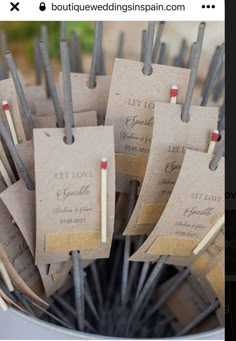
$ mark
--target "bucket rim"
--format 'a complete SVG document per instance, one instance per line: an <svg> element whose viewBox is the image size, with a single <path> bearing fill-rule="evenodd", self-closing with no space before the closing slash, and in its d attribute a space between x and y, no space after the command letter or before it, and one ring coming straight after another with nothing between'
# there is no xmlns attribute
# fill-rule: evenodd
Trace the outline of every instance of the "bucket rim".
<svg viewBox="0 0 236 341"><path fill-rule="evenodd" d="M29 321L29 322L41 327L46 328L55 332L64 334L66 336L70 336L79 339L80 336L81 339L88 340L104 339L105 340L126 340L126 338L118 337L114 337L89 333L82 332L74 330L70 330L60 326L54 325L46 321L41 320L37 318L28 316L12 307L7 310L20 317L24 319ZM220 327L209 331L200 333L187 336L179 337L172 337L171 339L176 340L180 339L199 340L208 340L210 336L213 341L215 335L217 340L224 340L224 337L219 339L219 333L224 334L225 328ZM132 341L132 337L127 339ZM163 339L155 339L158 340L165 340ZM133 339L133 340L137 340L137 338Z"/></svg>

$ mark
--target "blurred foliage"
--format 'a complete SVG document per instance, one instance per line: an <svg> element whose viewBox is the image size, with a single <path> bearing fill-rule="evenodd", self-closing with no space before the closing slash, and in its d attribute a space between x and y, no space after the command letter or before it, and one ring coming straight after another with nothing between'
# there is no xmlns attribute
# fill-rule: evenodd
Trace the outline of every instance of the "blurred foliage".
<svg viewBox="0 0 236 341"><path fill-rule="evenodd" d="M53 57L59 58L59 51L60 29L60 22L31 22L23 21L25 22L16 21L14 22L0 22L0 31L5 31L7 35L7 40L9 44L19 43L23 43L26 48L26 52L31 59L33 58L33 39L36 35L40 38L40 27L43 25L47 25L48 29L49 49L50 56ZM67 22L67 32L68 40L70 40L70 35L71 31L75 31L78 35L80 41L82 52L91 52L93 43L93 23L88 21L84 22L72 22Z"/></svg>

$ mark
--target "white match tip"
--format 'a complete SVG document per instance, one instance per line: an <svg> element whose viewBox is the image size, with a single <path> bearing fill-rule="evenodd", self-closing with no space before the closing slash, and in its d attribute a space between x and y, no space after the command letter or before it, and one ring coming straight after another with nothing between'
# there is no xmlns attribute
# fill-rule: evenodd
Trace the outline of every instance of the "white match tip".
<svg viewBox="0 0 236 341"><path fill-rule="evenodd" d="M218 134L219 134L219 129L218 131L217 129L213 131L213 133Z"/></svg>
<svg viewBox="0 0 236 341"><path fill-rule="evenodd" d="M107 162L107 159L106 158L102 158L101 161L103 162Z"/></svg>
<svg viewBox="0 0 236 341"><path fill-rule="evenodd" d="M172 84L171 89L178 90L178 86L177 85L173 85Z"/></svg>
<svg viewBox="0 0 236 341"><path fill-rule="evenodd" d="M4 100L2 101L2 105L8 105L9 104L8 101Z"/></svg>

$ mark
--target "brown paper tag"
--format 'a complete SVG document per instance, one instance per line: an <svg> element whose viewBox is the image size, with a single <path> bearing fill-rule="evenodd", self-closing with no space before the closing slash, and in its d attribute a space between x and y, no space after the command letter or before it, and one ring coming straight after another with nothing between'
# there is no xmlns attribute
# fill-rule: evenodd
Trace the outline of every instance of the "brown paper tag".
<svg viewBox="0 0 236 341"><path fill-rule="evenodd" d="M24 92L28 103L31 111L34 116L35 114L35 105L39 104L43 104L41 103L47 100L46 95L44 87L41 85L32 85L28 86L25 86L24 88Z"/></svg>
<svg viewBox="0 0 236 341"><path fill-rule="evenodd" d="M5 206L4 205L5 211L7 206L7 208L10 213L8 213L11 223L13 218L16 225L12 225L18 229L20 236L22 232L22 239L26 248L30 250L31 256L28 260L30 262L31 258L34 265L33 257L35 256L35 241L36 237L35 214L35 191L28 191L22 179L16 183L1 193L0 192L0 196ZM41 265L37 267L43 284L46 295L49 296L55 292L59 289L66 279L66 275L61 276L60 281L55 282L50 274L48 275L46 265Z"/></svg>
<svg viewBox="0 0 236 341"><path fill-rule="evenodd" d="M212 155L205 153L189 150L187 149L177 181L166 207L162 215L154 229L148 238L138 251L131 257L131 260L146 260L146 256L149 261L154 261L161 255L183 256L187 257L192 255L192 252L195 247L224 213L224 158L221 159L216 170L212 172L209 168L209 164L212 159ZM183 266L185 264L183 257ZM186 258L187 263L189 258Z"/></svg>
<svg viewBox="0 0 236 341"><path fill-rule="evenodd" d="M220 253L221 253L225 246L225 237L223 232L220 232L211 242L210 244L205 251L198 256L193 259L191 266L191 270L194 274L198 275L201 274L205 274L211 263L215 261Z"/></svg>
<svg viewBox="0 0 236 341"><path fill-rule="evenodd" d="M12 79L7 79L5 80L0 81L0 103L5 100L8 101L10 110L14 124L15 129L17 134L18 142L21 143L27 140L26 139L20 112L17 99L17 96L14 84ZM6 120L5 113L2 108L2 105L0 105L0 114L6 123L7 122Z"/></svg>
<svg viewBox="0 0 236 341"><path fill-rule="evenodd" d="M74 142L71 146L64 143L64 129L34 129L34 136L36 191L37 228L36 239L36 264L45 264L65 261L63 250L67 252L74 250L81 250L81 258L88 259L108 257L112 239L114 220L115 188L115 179L114 140L112 127L91 127L87 128L73 128ZM107 243L101 244L101 176L100 161L105 157L108 161L107 188Z"/></svg>
<svg viewBox="0 0 236 341"><path fill-rule="evenodd" d="M204 291L194 277L195 276L190 276L179 286L166 302L166 304L171 312L178 320L179 324L174 324L174 328L175 326L177 331L184 327L200 314L209 305L209 301L206 296ZM197 333L212 329L218 327L218 322L214 314L209 318L203 321L198 327L194 329L193 333ZM159 296L166 291L170 285L173 285L175 281L175 276L168 281L163 285L162 285L159 291Z"/></svg>
<svg viewBox="0 0 236 341"><path fill-rule="evenodd" d="M145 176L138 200L130 220L124 234L129 235L150 234L160 217L170 196L178 176L185 153L186 149L190 149L202 151L207 151L212 131L217 128L217 122L218 112L216 108L196 107L192 106L190 110L190 115L191 119L188 123L184 123L181 119L182 105L176 105L164 103L155 103L155 107L153 136L149 158Z"/></svg>
<svg viewBox="0 0 236 341"><path fill-rule="evenodd" d="M9 260L7 255L4 249L0 243L0 259L4 264L9 275L13 283L14 288L18 289L19 291L32 298L32 299L44 304L47 307L47 303L40 298L25 282L18 274L14 267Z"/></svg>
<svg viewBox="0 0 236 341"><path fill-rule="evenodd" d="M60 273L65 271L66 268L67 270L68 264L70 267L72 263L70 259L68 262L54 263L50 264L49 267L48 271L48 275L51 275L55 273Z"/></svg>
<svg viewBox="0 0 236 341"><path fill-rule="evenodd" d="M25 239L27 244L29 247L32 254L34 255L35 251L35 192L27 189L23 180L20 180L14 184L1 193L0 192L0 197L3 202L23 235Z"/></svg>
<svg viewBox="0 0 236 341"><path fill-rule="evenodd" d="M0 159L2 162L11 181L13 184L15 181L15 177L12 170L6 155L2 144L0 140Z"/></svg>
<svg viewBox="0 0 236 341"><path fill-rule="evenodd" d="M201 251L199 255L196 256L193 254L186 259L186 258L174 256L169 256L166 262L168 264L175 264L176 266L184 264L191 267L192 271L196 276L200 273L204 273L211 263L220 252L224 249L225 239L223 231L220 231L213 240L209 241L209 244Z"/></svg>
<svg viewBox="0 0 236 341"><path fill-rule="evenodd" d="M114 65L106 117L106 125L114 125L116 153L125 154L131 157L127 164L127 170L130 162L132 165L132 156L141 157L147 160L149 152L152 137L154 106L156 101L165 102L169 102L170 92L171 85L178 85L178 102L183 104L187 88L190 70L186 69L160 65L152 65L153 71L149 77L142 74L143 63L134 61L120 59L116 59ZM127 183L126 174L122 173L117 178L117 183L116 187L118 192L129 192L129 187ZM133 168L132 178L142 182L143 175L136 172L139 167ZM117 165L118 172L121 166Z"/></svg>
<svg viewBox="0 0 236 341"><path fill-rule="evenodd" d="M19 229L16 225L12 223L12 218L0 198L0 214L1 218L0 225L0 242L2 246L7 254L10 261L16 270L17 272L26 283L30 288L32 284L39 280L40 277L37 269L35 265L29 249ZM0 192L4 191L5 187L0 183Z"/></svg>
<svg viewBox="0 0 236 341"><path fill-rule="evenodd" d="M88 112L75 113L74 116L74 126L76 127L80 127L97 126L97 115L96 111L90 111ZM55 114L52 116L34 116L33 120L35 124L35 128L55 128L57 120Z"/></svg>
<svg viewBox="0 0 236 341"><path fill-rule="evenodd" d="M49 297L59 290L66 282L68 280L69 274L70 269L71 271L71 266L66 268L62 271L57 273L57 277L52 276L55 274L49 275L47 272L47 266L45 265L39 265L38 267L43 284L46 296Z"/></svg>
<svg viewBox="0 0 236 341"><path fill-rule="evenodd" d="M89 89L88 84L89 78L89 74L79 74L71 73L72 96L73 104L73 112L82 112L94 110L97 112L98 124L102 124L104 123L109 93L111 78L110 76L96 76L96 87L93 89ZM59 93L61 102L63 107L63 94L62 75L60 72L59 81Z"/></svg>
<svg viewBox="0 0 236 341"><path fill-rule="evenodd" d="M225 268L224 263L225 265L224 249L218 256L216 261L208 272L206 276L206 277L212 288L215 293L216 296L219 300L222 306L224 306L225 298L224 300L225 294L225 275L224 277L225 272Z"/></svg>

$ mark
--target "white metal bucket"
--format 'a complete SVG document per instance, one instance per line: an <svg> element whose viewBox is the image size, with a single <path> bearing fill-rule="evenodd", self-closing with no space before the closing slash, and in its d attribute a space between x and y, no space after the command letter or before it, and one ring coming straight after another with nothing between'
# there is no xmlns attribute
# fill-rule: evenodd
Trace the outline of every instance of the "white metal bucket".
<svg viewBox="0 0 236 341"><path fill-rule="evenodd" d="M99 335L85 333L73 331L42 321L38 319L29 317L18 311L14 309L10 308L7 312L0 311L0 339L13 340L11 339L20 340L31 340L35 339L42 340L61 340L65 339L72 340L96 340L103 339L116 340L119 338L106 337ZM173 339L200 340L224 340L224 328L214 329L214 330L203 333L177 338L170 338Z"/></svg>

